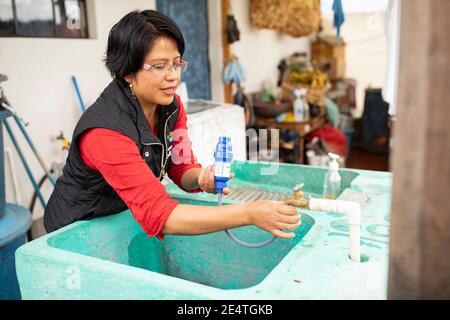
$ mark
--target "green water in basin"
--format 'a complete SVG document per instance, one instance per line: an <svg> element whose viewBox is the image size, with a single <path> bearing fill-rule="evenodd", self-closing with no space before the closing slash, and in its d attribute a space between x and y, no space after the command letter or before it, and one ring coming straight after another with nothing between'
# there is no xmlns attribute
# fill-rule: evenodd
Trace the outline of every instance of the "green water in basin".
<svg viewBox="0 0 450 320"><path fill-rule="evenodd" d="M224 232L220 232L198 236L166 236L162 243L154 237L149 238L135 221L129 211L118 215L97 219L85 224L81 224L69 230L48 239L49 246L93 257L139 268L221 289L242 289L256 285L264 279L305 235L315 222L310 216L303 214L301 226L295 230L296 237L289 239L277 239L266 247L256 249L243 247L233 242ZM246 242L259 242L269 238L270 234L253 226L234 229L234 234ZM187 203L201 205L213 205L215 203L178 199L182 203Z"/></svg>

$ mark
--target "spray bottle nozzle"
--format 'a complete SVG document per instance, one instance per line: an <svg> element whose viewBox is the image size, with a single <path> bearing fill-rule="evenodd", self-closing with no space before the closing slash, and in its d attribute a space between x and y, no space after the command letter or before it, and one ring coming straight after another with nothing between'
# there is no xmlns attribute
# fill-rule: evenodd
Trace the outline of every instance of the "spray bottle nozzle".
<svg viewBox="0 0 450 320"><path fill-rule="evenodd" d="M328 155L330 157L329 166L330 170L337 171L339 169L339 165L338 161L340 158L340 156L336 154L330 152Z"/></svg>
<svg viewBox="0 0 450 320"><path fill-rule="evenodd" d="M328 155L333 161L337 161L340 157L340 156L334 153L329 152Z"/></svg>

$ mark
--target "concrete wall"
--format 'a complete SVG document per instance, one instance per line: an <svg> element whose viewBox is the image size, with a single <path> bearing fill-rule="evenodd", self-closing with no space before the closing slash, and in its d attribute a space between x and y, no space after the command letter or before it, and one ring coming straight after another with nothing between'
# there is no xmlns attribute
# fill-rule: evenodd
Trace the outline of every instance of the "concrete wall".
<svg viewBox="0 0 450 320"><path fill-rule="evenodd" d="M0 73L6 74L10 79L3 86L12 106L30 123L27 130L45 161L49 164L53 161L60 161L66 157L61 148L61 142L51 142L51 136L63 131L67 138L71 139L71 135L75 125L81 114L81 110L71 80L71 75L76 75L85 104L89 106L94 101L111 79L102 61L105 52L109 30L126 13L135 9L155 9L155 2L151 0L87 0L91 19L89 28L94 29L94 38L88 39L13 38L0 38ZM28 207L33 190L17 155L13 152L14 161L19 183L21 198L20 204ZM33 172L39 180L43 173L38 163L17 130L15 131ZM9 166L5 164L6 178L6 196L8 202L14 202ZM42 215L41 205L37 203L35 213L37 218ZM5 131L5 148L12 147ZM51 188L43 188L47 198L50 194Z"/></svg>

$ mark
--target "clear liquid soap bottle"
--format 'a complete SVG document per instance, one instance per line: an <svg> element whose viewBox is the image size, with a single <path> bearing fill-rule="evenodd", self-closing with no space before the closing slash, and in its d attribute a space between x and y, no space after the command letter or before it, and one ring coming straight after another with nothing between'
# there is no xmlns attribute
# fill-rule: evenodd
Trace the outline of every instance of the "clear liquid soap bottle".
<svg viewBox="0 0 450 320"><path fill-rule="evenodd" d="M329 169L325 176L323 187L323 197L326 199L336 199L339 195L341 183L341 178L338 171L339 167L338 161L337 161L340 157L332 152L327 155L330 157L329 165Z"/></svg>

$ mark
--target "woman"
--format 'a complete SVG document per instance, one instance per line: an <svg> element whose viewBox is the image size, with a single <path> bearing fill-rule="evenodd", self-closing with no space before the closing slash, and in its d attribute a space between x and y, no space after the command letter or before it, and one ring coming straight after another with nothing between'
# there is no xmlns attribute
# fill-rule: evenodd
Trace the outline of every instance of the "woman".
<svg viewBox="0 0 450 320"><path fill-rule="evenodd" d="M203 168L195 161L187 133L185 109L175 91L180 82L181 74L187 64L182 58L185 46L181 31L171 19L155 11L147 10L140 12L132 12L124 16L110 31L106 56L106 66L114 78L97 100L81 117L73 133L73 139L63 174L58 180L44 213L45 229L50 232L78 220L85 220L121 212L129 208L136 220L149 236L157 236L161 241L166 234L189 235L204 234L247 225L255 225L281 238L291 238L295 234L281 231L295 229L301 224L296 209L280 202L270 201L260 201L216 207L197 206L182 204L170 198L161 182L166 173L182 189L189 192L206 192L215 193L212 168ZM182 143L183 151L182 159L171 155L171 150L179 149ZM225 194L229 193L229 189L224 189Z"/></svg>

